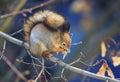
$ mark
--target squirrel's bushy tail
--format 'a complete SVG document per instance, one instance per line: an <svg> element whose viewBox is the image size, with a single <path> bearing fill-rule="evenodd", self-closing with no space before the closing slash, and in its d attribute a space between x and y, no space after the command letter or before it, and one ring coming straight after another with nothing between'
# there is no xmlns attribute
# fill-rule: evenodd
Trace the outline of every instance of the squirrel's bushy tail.
<svg viewBox="0 0 120 82"><path fill-rule="evenodd" d="M31 31L34 26L39 23L45 23L51 27L55 29L57 29L57 27L58 27L64 23L64 18L60 15L48 10L44 10L46 11L40 11L36 13L32 16L28 18L28 19L25 23L23 27L25 35L25 41L28 42L29 42L30 36Z"/></svg>
<svg viewBox="0 0 120 82"><path fill-rule="evenodd" d="M25 35L25 39L28 43L29 41L29 39L31 31L35 24L39 22L43 22L45 17L49 14L47 13L51 13L48 11L41 11L39 12L38 12L32 16L30 17L29 18L25 23L23 27Z"/></svg>

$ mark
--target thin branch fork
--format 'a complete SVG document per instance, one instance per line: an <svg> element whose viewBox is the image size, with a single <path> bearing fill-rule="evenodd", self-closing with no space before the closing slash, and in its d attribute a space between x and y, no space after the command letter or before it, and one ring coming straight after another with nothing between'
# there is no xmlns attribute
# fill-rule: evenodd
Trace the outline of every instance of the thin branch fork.
<svg viewBox="0 0 120 82"><path fill-rule="evenodd" d="M114 82L120 82L120 80L115 79L104 76L98 75L84 70L77 68L65 63L57 58L56 57L52 57L50 58L49 59L49 60L58 64L62 67L72 72L83 75L93 78L94 78L105 81ZM23 44L23 41L16 39L2 32L0 32L0 37L1 37L11 42L20 46L25 46L23 47L29 48L29 45L26 43Z"/></svg>
<svg viewBox="0 0 120 82"><path fill-rule="evenodd" d="M56 0L48 0L48 1L38 5L28 9L24 9L20 11L13 12L8 14L2 15L1 14L0 19L6 18L12 16L14 16L18 14L23 14L27 12L31 13L32 11L33 10L47 5L55 1Z"/></svg>
<svg viewBox="0 0 120 82"><path fill-rule="evenodd" d="M45 69L44 64L44 59L42 57L42 61L43 67L37 77L34 81L34 82L38 82L37 81L42 74Z"/></svg>

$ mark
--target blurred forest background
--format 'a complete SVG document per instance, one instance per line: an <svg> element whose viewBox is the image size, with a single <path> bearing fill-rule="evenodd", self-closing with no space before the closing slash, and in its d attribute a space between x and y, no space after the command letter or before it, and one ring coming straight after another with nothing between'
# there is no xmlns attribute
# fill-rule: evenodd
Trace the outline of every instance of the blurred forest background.
<svg viewBox="0 0 120 82"><path fill-rule="evenodd" d="M103 39L109 37L113 39L116 43L120 43L120 0L56 0L56 1L41 8L36 9L31 13L26 13L27 16L24 16L21 14L14 16L9 17L4 19L0 19L0 31L2 31L8 34L10 34L22 28L25 20L30 16L36 12L42 10L47 9L52 10L63 15L70 22L71 28L72 39L72 43L74 43L82 41L82 44L74 46L71 46L71 53L67 55L67 57L63 61L67 63L69 63L79 58L81 54L80 55L81 51L84 55L85 56L81 58L81 60L90 65L94 63L98 60L102 59L101 54L101 50L100 46ZM37 74L34 69L32 65L26 65L22 63L16 62L16 59L22 58L23 60L27 62L31 62L31 60L30 56L26 53L25 49L9 42L8 41L6 45L5 55L15 66L22 73L26 72L24 71L29 71L29 74L24 76L28 79L34 78ZM16 11L32 7L40 4L49 0L0 0L0 15L2 15ZM23 82L16 80L19 78L16 75L2 59L0 61L0 82ZM106 59L115 76L115 78L120 78L120 66L114 67L111 58L110 60L110 55L114 55L117 53L115 52L120 52L120 44L116 49L116 45L115 45L110 41L105 41L105 43L110 45L112 47L107 51L106 55L107 54L105 58L103 59ZM68 82L103 82L98 80L81 75L78 75L67 70L65 70L64 74L68 80ZM97 73L100 67L100 65L98 65L94 67L88 67L80 63L77 63L73 66L95 73ZM56 67L47 70L53 75L51 76L60 76L62 68L60 66L56 66ZM46 72L46 75L49 80L49 82L65 82L61 79L51 79L49 75ZM24 33L20 33L12 37L25 41L24 40ZM0 49L2 50L3 43L3 39L1 37L0 39ZM53 63L48 61L46 61L46 65L49 66L53 65ZM62 60L62 56L61 54L56 56L57 57ZM35 67L40 71L41 67ZM117 54L120 55L120 53Z"/></svg>

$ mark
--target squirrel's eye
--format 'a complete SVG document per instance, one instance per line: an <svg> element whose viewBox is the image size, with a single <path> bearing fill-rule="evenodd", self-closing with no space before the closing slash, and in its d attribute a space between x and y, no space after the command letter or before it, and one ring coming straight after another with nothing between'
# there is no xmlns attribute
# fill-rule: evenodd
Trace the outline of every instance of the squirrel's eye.
<svg viewBox="0 0 120 82"><path fill-rule="evenodd" d="M64 42L61 44L64 46L66 46L66 43Z"/></svg>

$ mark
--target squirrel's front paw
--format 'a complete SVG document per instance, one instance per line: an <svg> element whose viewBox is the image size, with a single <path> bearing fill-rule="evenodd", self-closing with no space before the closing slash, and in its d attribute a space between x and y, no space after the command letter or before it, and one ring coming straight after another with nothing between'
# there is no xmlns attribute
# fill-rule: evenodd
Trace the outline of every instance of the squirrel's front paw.
<svg viewBox="0 0 120 82"><path fill-rule="evenodd" d="M42 54L43 57L47 59L51 58L52 57L54 56L47 50L48 51L44 51Z"/></svg>

